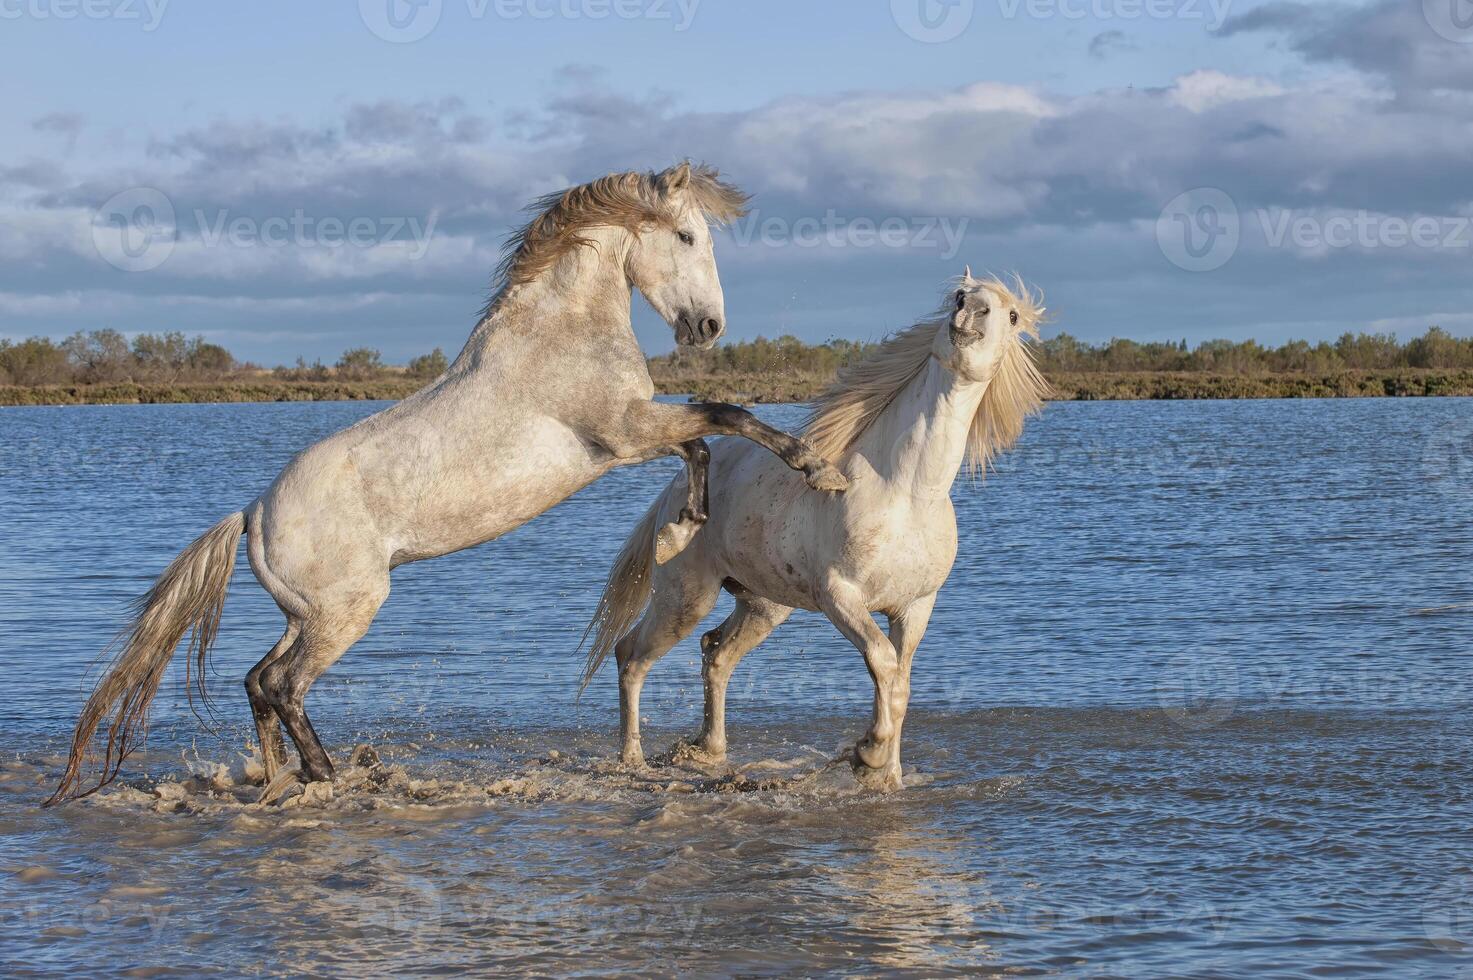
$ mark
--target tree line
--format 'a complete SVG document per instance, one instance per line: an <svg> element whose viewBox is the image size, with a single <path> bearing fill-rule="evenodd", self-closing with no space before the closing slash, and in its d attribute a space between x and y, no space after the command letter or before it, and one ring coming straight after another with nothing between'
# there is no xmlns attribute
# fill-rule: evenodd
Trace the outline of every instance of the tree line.
<svg viewBox="0 0 1473 980"><path fill-rule="evenodd" d="M1346 333L1334 342L1291 341L1273 348L1253 341L1208 340L1190 348L1186 342L1140 342L1119 338L1095 345L1062 333L1036 345L1044 373L1108 373L1173 372L1224 375L1309 374L1407 369L1473 370L1473 338L1459 338L1436 326L1418 337L1403 343L1391 334ZM17 342L0 339L0 385L28 386L120 383L159 384L217 381L263 374L261 367L236 360L225 347L177 332L137 335L130 341L117 330L81 331L59 342L37 337ZM838 369L865 355L873 345L843 339L810 345L791 336L723 344L709 351L682 349L649 360L655 378L697 378L729 375L828 378ZM270 376L285 381L371 381L394 377L430 380L447 370L449 360L440 348L414 359L403 370L387 366L376 348L358 347L345 351L333 365L297 358L295 365L275 367Z"/></svg>
<svg viewBox="0 0 1473 980"><path fill-rule="evenodd" d="M188 340L182 332L136 335L130 342L120 331L105 329L77 333L59 342L40 337L14 342L0 338L0 385L29 386L114 383L163 384L216 381L258 374L263 370L252 363L239 361L225 348L197 336ZM380 352L367 346L346 350L333 366L298 358L295 366L276 367L270 374L282 380L329 380L372 381L392 375L431 379L448 368L448 359L440 348L412 360L402 373L383 363Z"/></svg>
<svg viewBox="0 0 1473 980"><path fill-rule="evenodd" d="M1392 334L1345 333L1337 341L1313 344L1299 339L1272 348L1253 341L1209 340L1190 348L1186 342L1140 342L1119 338L1093 345L1064 332L1036 345L1040 367L1047 373L1099 373L1180 372L1237 375L1297 373L1326 374L1344 371L1414 369L1473 369L1473 338L1457 338L1438 326L1403 344ZM864 355L872 346L842 339L812 346L787 335L776 340L764 339L725 344L710 351L679 350L651 360L651 368L664 377L697 377L728 374L763 375L778 373L827 374Z"/></svg>
<svg viewBox="0 0 1473 980"><path fill-rule="evenodd" d="M1189 349L1186 341L1142 343L1120 338L1092 346L1064 333L1039 344L1040 363L1045 372L1182 372L1224 374L1332 373L1349 370L1440 369L1473 369L1473 338L1458 338L1439 327L1432 327L1421 336L1402 344L1393 334L1343 333L1336 341L1313 343L1296 339L1276 347L1263 346L1254 341L1209 340Z"/></svg>

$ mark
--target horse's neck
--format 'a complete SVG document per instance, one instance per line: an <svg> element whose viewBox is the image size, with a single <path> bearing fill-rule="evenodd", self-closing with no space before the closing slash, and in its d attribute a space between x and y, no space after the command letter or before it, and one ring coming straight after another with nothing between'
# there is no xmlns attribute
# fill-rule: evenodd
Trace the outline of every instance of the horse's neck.
<svg viewBox="0 0 1473 980"><path fill-rule="evenodd" d="M455 365L473 370L487 353L501 344L524 344L528 338L554 338L556 349L575 350L580 346L560 330L576 329L584 332L608 334L620 341L634 341L631 317L631 290L623 260L626 250L622 231L598 230L591 234L593 245L574 248L551 268L529 282L508 286L473 332Z"/></svg>
<svg viewBox="0 0 1473 980"><path fill-rule="evenodd" d="M945 368L932 356L926 366L886 408L861 438L860 449L878 474L903 493L948 493L965 458L969 431L987 387L985 383L967 381Z"/></svg>

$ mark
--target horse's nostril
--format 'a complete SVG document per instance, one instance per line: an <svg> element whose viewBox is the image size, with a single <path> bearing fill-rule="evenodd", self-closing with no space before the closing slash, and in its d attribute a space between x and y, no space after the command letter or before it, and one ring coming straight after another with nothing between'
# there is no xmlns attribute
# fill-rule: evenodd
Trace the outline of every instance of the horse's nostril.
<svg viewBox="0 0 1473 980"><path fill-rule="evenodd" d="M706 318L701 321L700 330L703 337L707 339L713 338L719 335L721 331L721 325L719 320L712 318Z"/></svg>

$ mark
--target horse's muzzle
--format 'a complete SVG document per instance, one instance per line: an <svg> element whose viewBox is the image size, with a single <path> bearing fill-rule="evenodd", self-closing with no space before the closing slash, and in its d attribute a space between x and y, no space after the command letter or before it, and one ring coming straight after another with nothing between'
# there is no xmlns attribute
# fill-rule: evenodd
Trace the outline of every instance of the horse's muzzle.
<svg viewBox="0 0 1473 980"><path fill-rule="evenodd" d="M681 345L707 349L713 346L724 331L724 325L718 317L682 312L678 318L675 330L676 342Z"/></svg>
<svg viewBox="0 0 1473 980"><path fill-rule="evenodd" d="M982 339L982 332L959 324L958 318L954 315L951 320L949 330L950 339L953 347L960 348L968 346Z"/></svg>

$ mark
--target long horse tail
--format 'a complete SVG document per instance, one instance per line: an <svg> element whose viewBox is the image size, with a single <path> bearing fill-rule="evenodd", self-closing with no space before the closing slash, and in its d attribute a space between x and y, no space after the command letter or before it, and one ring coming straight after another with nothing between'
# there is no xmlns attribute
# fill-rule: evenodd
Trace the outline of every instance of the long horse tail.
<svg viewBox="0 0 1473 980"><path fill-rule="evenodd" d="M580 650L592 633L594 638L587 657L578 692L580 698L603 662L621 638L628 633L648 603L653 592L652 571L654 565L655 537L660 513L667 497L662 493L655 501L624 543L608 575L605 588L594 615L580 642Z"/></svg>
<svg viewBox="0 0 1473 980"><path fill-rule="evenodd" d="M87 701L77 723L65 771L57 789L44 805L50 806L70 798L89 795L115 779L123 763L146 735L147 714L168 664L185 633L192 631L189 650L194 662L194 683L205 700L205 659L217 633L228 585L234 568L238 541L247 526L243 511L228 516L188 546L163 573L147 593L134 602L132 622L118 636L126 639L120 652ZM82 770L97 731L108 714L113 716L108 728L104 759L97 784L82 792ZM186 665L186 687L190 682Z"/></svg>

